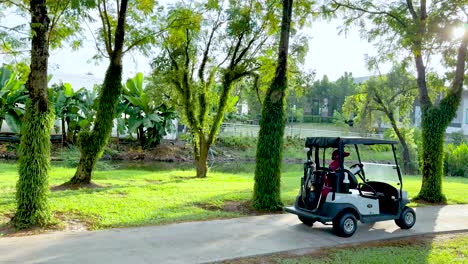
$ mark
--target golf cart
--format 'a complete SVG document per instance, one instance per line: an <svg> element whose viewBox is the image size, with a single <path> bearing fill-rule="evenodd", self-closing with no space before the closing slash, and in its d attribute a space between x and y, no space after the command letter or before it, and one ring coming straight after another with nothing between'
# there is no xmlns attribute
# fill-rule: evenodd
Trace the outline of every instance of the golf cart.
<svg viewBox="0 0 468 264"><path fill-rule="evenodd" d="M305 148L307 160L304 164L304 175L301 179L301 184L299 193L294 206L284 208L288 212L298 215L299 220L307 226L312 226L314 222L318 221L324 224L332 223L334 232L339 236L346 237L352 236L357 228L357 219L364 223L370 223L378 221L393 220L401 229L409 229L415 224L416 216L414 210L406 206L409 202L407 192L402 190L403 186L401 173L397 161L395 151L395 141L363 138L328 137L311 137L306 139ZM380 164L362 162L358 147L371 146L378 145L393 151L394 164ZM354 153L355 164L349 167L345 166L345 157L350 155L352 148ZM336 163L334 168L325 165L326 159L333 150L332 159ZM322 155L322 163L320 163L320 155Z"/></svg>

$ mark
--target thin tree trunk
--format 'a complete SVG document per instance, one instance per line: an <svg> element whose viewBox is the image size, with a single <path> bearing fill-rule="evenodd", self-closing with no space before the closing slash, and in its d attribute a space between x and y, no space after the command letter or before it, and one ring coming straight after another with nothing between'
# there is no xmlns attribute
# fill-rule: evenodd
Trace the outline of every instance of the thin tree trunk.
<svg viewBox="0 0 468 264"><path fill-rule="evenodd" d="M61 122L62 138L62 142L64 146L67 145L68 145L67 131L65 127L65 120L63 116L61 118Z"/></svg>
<svg viewBox="0 0 468 264"><path fill-rule="evenodd" d="M206 178L207 176L208 167L207 165L208 151L209 147L208 147L205 142L204 146L203 143L200 147L200 152L196 161L196 168L197 172L196 177L199 178Z"/></svg>
<svg viewBox="0 0 468 264"><path fill-rule="evenodd" d="M399 140L402 147L403 161L403 170L405 174L412 174L413 172L411 168L411 161L409 149L405 139L401 133L401 132L396 123L396 121L393 115L394 114L387 114L390 120L393 129Z"/></svg>
<svg viewBox="0 0 468 264"><path fill-rule="evenodd" d="M267 92L267 95L264 101L260 125L259 138L256 157L255 184L254 185L253 206L258 209L267 210L280 210L282 207L280 192L280 185L282 154L284 130L285 126L285 114L284 110L285 92L287 88L287 65L292 8L293 0L283 0L283 13L281 25L278 61L275 77Z"/></svg>
<svg viewBox="0 0 468 264"><path fill-rule="evenodd" d="M21 142L19 152L19 178L16 187L16 193L17 207L13 222L16 228L21 229L36 225L43 225L47 224L50 218L50 210L47 199L48 189L48 174L50 158L50 135L54 118L53 113L49 110L47 83L47 76L49 51L47 35L50 21L47 14L46 0L31 0L30 4L32 39L30 72L26 86L29 92L30 98L27 103L22 132Z"/></svg>
<svg viewBox="0 0 468 264"><path fill-rule="evenodd" d="M138 127L138 131L137 133L138 139L140 143L140 145L143 149L144 148L147 146L145 145L146 143L144 131L144 127L143 126L139 126L141 127Z"/></svg>

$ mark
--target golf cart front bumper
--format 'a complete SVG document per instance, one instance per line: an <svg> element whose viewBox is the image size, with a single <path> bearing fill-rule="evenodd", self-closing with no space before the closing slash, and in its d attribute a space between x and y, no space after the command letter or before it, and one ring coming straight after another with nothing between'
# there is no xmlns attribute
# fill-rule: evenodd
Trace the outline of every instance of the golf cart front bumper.
<svg viewBox="0 0 468 264"><path fill-rule="evenodd" d="M332 221L333 217L329 216L321 215L317 212L314 212L309 210L298 208L294 206L289 206L291 207L286 207L283 209L287 212L303 217L314 221L318 221L324 224L325 224Z"/></svg>

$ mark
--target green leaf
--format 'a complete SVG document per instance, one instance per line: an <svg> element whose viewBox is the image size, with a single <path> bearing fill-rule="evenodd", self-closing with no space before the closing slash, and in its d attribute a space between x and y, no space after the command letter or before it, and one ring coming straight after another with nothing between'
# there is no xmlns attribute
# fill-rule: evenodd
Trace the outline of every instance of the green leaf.
<svg viewBox="0 0 468 264"><path fill-rule="evenodd" d="M146 118L154 122L159 122L163 121L163 120L160 115L159 115L155 113L151 114L149 114Z"/></svg>
<svg viewBox="0 0 468 264"><path fill-rule="evenodd" d="M73 94L73 90L72 87L70 83L65 83L63 84L64 90L64 95L67 97L72 97L74 93Z"/></svg>
<svg viewBox="0 0 468 264"><path fill-rule="evenodd" d="M145 119L144 117L143 124L145 128L152 128L154 125L151 119L148 118L150 117L146 117Z"/></svg>
<svg viewBox="0 0 468 264"><path fill-rule="evenodd" d="M5 116L5 120L12 132L17 134L20 133L21 129L21 121L19 117L18 116L7 113Z"/></svg>
<svg viewBox="0 0 468 264"><path fill-rule="evenodd" d="M143 124L143 120L141 119L130 118L128 121L128 131L131 132L135 131L137 128Z"/></svg>
<svg viewBox="0 0 468 264"><path fill-rule="evenodd" d="M84 119L78 122L78 126L81 128L86 128L90 123L88 120Z"/></svg>

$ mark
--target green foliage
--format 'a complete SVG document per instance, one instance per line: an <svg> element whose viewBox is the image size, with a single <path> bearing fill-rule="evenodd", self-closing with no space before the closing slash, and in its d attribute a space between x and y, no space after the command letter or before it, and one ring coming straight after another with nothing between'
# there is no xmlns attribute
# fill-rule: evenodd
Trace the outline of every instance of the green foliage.
<svg viewBox="0 0 468 264"><path fill-rule="evenodd" d="M67 126L67 132L63 126L62 129L62 133L68 137L63 139L69 143L75 143L76 135L83 130L89 130L94 120L95 110L97 106L96 95L95 91L90 91L84 88L74 91L69 83L60 84L54 84L49 90L49 99L54 105L56 117L62 119Z"/></svg>
<svg viewBox="0 0 468 264"><path fill-rule="evenodd" d="M222 123L226 114L234 111L239 98L233 91L235 85L245 79L250 78L254 84L259 77L258 72L263 63L262 57L269 49L268 45L274 38L272 34L276 31L277 24L276 9L266 1L230 1L223 5L218 5L211 2L199 3L195 1L179 2L169 9L164 19L160 19L160 27L167 33L159 35L162 44L161 52L154 60L153 86L155 90L154 94L162 94L176 107L181 115L181 121L189 127L193 137L194 156L198 169L197 176L206 177L206 161L209 148L215 141Z"/></svg>
<svg viewBox="0 0 468 264"><path fill-rule="evenodd" d="M461 131L453 132L450 134L449 135L449 139L450 143L451 143L456 146L460 146L459 145L468 143L463 131L464 130L459 130Z"/></svg>
<svg viewBox="0 0 468 264"><path fill-rule="evenodd" d="M3 120L5 120L10 129L15 133L19 133L21 128L21 120L23 116L25 111L22 105L24 104L27 98L26 90L24 86L24 83L17 78L16 74L11 72L7 65L0 68L0 131L2 124Z"/></svg>
<svg viewBox="0 0 468 264"><path fill-rule="evenodd" d="M457 176L468 177L468 145L464 142L458 145L454 144L450 144L446 145L445 150L445 174L451 176Z"/></svg>
<svg viewBox="0 0 468 264"><path fill-rule="evenodd" d="M175 113L172 108L167 107L164 103L157 105L155 101L151 98L143 84L144 79L142 73L138 73L134 78L128 80L124 88L123 95L124 99L125 109L123 112L129 118L124 120L127 124L128 130L131 133L137 133L138 138L142 146L147 148L159 144L163 136L172 129L172 121L175 117Z"/></svg>
<svg viewBox="0 0 468 264"><path fill-rule="evenodd" d="M468 42L468 28L465 27L464 37L454 38L449 36L450 29L459 28L466 24L466 15L461 11L466 4L464 1L446 2L432 1L427 3L423 1L416 5L411 1L403 1L393 4L377 1L357 0L359 1L333 1L330 7L334 10L340 9L344 15L344 25L345 29L352 25L359 25L362 36L371 42L375 43L379 50L378 57L368 58L370 65L377 65L383 61L392 61L415 62L422 115L422 133L421 170L423 177L422 188L418 198L431 202L441 202L445 200L442 190L443 135L451 120L455 117L455 113L460 102L466 63L466 54ZM450 81L452 86L439 103L435 102L430 89L440 91L444 82L437 78L432 78L433 74L429 73L426 62L432 61L434 56L441 56L447 78L446 82Z"/></svg>
<svg viewBox="0 0 468 264"><path fill-rule="evenodd" d="M347 96L354 94L357 89L357 86L351 73L345 72L344 75L334 82L329 81L328 77L324 75L321 80L316 81L308 88L307 95L307 100L311 107L311 114L330 117L337 111L341 113L343 104Z"/></svg>
<svg viewBox="0 0 468 264"><path fill-rule="evenodd" d="M43 114L32 106L30 101L27 102L26 113L22 130L22 136L19 151L18 171L19 177L16 188L16 193L17 209L14 218L14 224L16 228L21 229L36 225L42 226L48 223L50 216L50 210L47 197L49 191L48 180L50 149L50 135L54 118L53 110Z"/></svg>
<svg viewBox="0 0 468 264"><path fill-rule="evenodd" d="M237 137L234 136L230 137L219 137L216 144L218 146L226 147L231 149L244 151L248 149L253 148L255 147L257 143L257 139L254 137Z"/></svg>

